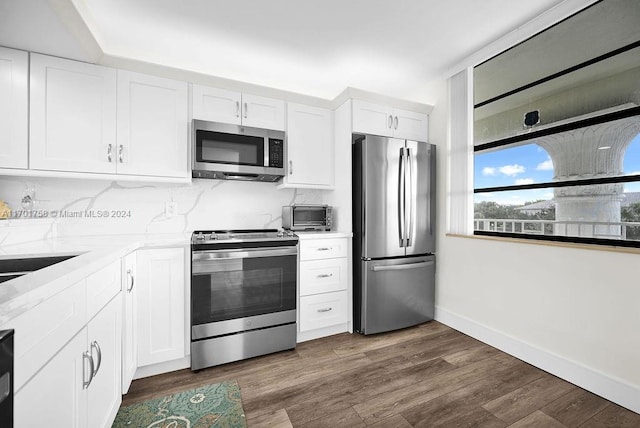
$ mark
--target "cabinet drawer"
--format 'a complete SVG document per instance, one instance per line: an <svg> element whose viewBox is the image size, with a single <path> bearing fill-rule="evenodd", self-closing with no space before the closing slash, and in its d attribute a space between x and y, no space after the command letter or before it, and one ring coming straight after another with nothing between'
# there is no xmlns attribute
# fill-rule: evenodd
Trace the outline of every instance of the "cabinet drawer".
<svg viewBox="0 0 640 428"><path fill-rule="evenodd" d="M324 239L302 240L300 242L300 261L334 258L347 257L347 238L335 238L333 239Z"/></svg>
<svg viewBox="0 0 640 428"><path fill-rule="evenodd" d="M116 260L104 268L88 276L86 280L87 294L87 321L94 317L121 289L121 265L120 260Z"/></svg>
<svg viewBox="0 0 640 428"><path fill-rule="evenodd" d="M68 342L85 325L86 311L85 282L84 280L46 300L34 308L3 325L1 329L10 328L15 329L15 342L14 357L16 362L15 367L14 388L16 392Z"/></svg>
<svg viewBox="0 0 640 428"><path fill-rule="evenodd" d="M326 327L347 322L347 291L339 291L335 292L327 293L309 296L304 296L300 298L300 331L302 332Z"/></svg>
<svg viewBox="0 0 640 428"><path fill-rule="evenodd" d="M343 290L347 289L347 271L348 265L347 258L337 258L335 259L326 259L306 261L300 262L300 295L303 296Z"/></svg>

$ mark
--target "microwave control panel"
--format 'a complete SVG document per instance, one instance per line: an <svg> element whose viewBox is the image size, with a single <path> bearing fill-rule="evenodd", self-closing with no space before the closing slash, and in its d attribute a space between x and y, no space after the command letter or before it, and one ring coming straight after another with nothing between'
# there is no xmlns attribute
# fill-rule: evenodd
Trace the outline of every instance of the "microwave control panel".
<svg viewBox="0 0 640 428"><path fill-rule="evenodd" d="M273 138L269 138L269 167L283 168L284 159L284 147L283 140Z"/></svg>

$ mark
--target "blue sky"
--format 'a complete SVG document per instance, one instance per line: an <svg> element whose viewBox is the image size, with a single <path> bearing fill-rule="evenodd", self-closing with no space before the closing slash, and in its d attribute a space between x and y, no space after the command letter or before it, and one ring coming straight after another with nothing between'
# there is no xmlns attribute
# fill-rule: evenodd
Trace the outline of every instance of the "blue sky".
<svg viewBox="0 0 640 428"><path fill-rule="evenodd" d="M553 175L553 166L550 158L546 151L536 144L528 144L522 146L475 155L474 176L474 184L476 188L547 182L552 181ZM474 201L493 201L503 204L521 205L529 201L544 199L551 199L553 195L553 188L531 190L475 194ZM625 155L623 166L624 174L640 174L640 133L630 144ZM640 182L625 184L625 192L640 192Z"/></svg>

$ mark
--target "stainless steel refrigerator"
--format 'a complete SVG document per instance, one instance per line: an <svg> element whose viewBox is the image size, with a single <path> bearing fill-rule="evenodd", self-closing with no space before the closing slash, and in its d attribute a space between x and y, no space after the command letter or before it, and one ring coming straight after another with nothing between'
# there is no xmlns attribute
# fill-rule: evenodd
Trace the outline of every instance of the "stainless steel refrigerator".
<svg viewBox="0 0 640 428"><path fill-rule="evenodd" d="M372 334L408 327L434 318L435 277L435 146L424 142L368 135L353 134L353 175L352 179L354 248L354 329L363 334Z"/></svg>

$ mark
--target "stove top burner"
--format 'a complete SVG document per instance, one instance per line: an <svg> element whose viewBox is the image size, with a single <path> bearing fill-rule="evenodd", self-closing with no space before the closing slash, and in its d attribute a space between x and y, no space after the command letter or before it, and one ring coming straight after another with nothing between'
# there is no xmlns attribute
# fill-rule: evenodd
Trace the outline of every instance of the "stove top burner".
<svg viewBox="0 0 640 428"><path fill-rule="evenodd" d="M288 231L273 229L257 229L253 230L220 230L194 231L192 235L192 244L200 244L213 243L222 241L243 242L277 241L284 240L297 240L297 236L292 231Z"/></svg>

